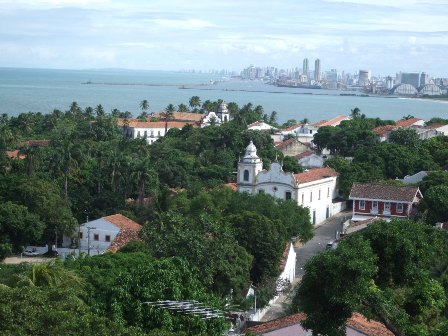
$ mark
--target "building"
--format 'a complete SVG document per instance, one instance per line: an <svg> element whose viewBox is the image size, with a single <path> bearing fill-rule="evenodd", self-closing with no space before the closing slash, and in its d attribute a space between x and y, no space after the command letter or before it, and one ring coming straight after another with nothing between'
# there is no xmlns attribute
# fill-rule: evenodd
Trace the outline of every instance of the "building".
<svg viewBox="0 0 448 336"><path fill-rule="evenodd" d="M354 183L350 192L349 199L353 201L353 206L352 221L359 221L375 217L390 219L391 218L407 218L412 216L417 205L422 198L422 195L418 187L388 185L364 183Z"/></svg>
<svg viewBox="0 0 448 336"><path fill-rule="evenodd" d="M204 127L212 125L219 125L226 122L230 121L230 114L228 110L226 102L222 102L218 108L217 112L212 111L208 112L203 118L201 122L201 127Z"/></svg>
<svg viewBox="0 0 448 336"><path fill-rule="evenodd" d="M171 117L169 121L187 122L190 123L199 123L203 120L204 115L200 113L182 112L173 112ZM159 112L161 113L156 113L150 116L149 121L164 121L164 113L166 112Z"/></svg>
<svg viewBox="0 0 448 336"><path fill-rule="evenodd" d="M359 70L358 79L358 85L361 86L366 86L370 84L371 78L371 71L369 70Z"/></svg>
<svg viewBox="0 0 448 336"><path fill-rule="evenodd" d="M247 128L248 130L267 131L275 130L276 129L272 126L262 121L258 121L248 125Z"/></svg>
<svg viewBox="0 0 448 336"><path fill-rule="evenodd" d="M280 142L274 143L274 147L281 152L286 156L295 156L309 149L309 144L306 144L301 142L296 138L290 138L288 139Z"/></svg>
<svg viewBox="0 0 448 336"><path fill-rule="evenodd" d="M141 225L120 214L103 217L92 221L89 221L79 226L79 231L74 234L78 237L80 245L78 251L89 253L91 255L97 255L106 252L115 252L132 240L139 240L139 233L141 229ZM62 246L67 248L71 246L76 237L64 235Z"/></svg>
<svg viewBox="0 0 448 336"><path fill-rule="evenodd" d="M314 77L315 81L320 81L321 79L321 68L320 59L316 59L315 62L315 66Z"/></svg>
<svg viewBox="0 0 448 336"><path fill-rule="evenodd" d="M307 76L308 79L309 77L309 62L307 58L306 57L303 61L303 75Z"/></svg>
<svg viewBox="0 0 448 336"><path fill-rule="evenodd" d="M414 73L400 73L400 77L399 75L400 81L398 81L402 84L407 84L411 85L415 88L421 87L420 86L420 73L416 72L412 72Z"/></svg>
<svg viewBox="0 0 448 336"><path fill-rule="evenodd" d="M298 313L252 326L245 331L250 332L256 336L312 336L313 334L312 330L306 330L301 326L301 322L306 319L306 315L303 313ZM358 313L354 313L346 322L346 330L345 334L348 336L393 336L394 334L378 321L370 320Z"/></svg>
<svg viewBox="0 0 448 336"><path fill-rule="evenodd" d="M135 139L141 138L146 139L149 145L153 143L157 140L162 137L172 128L182 129L185 125L191 125L194 127L199 127L195 122L173 121L127 121L119 120L118 125L121 129L124 136L128 138Z"/></svg>
<svg viewBox="0 0 448 336"><path fill-rule="evenodd" d="M429 74L428 74L424 72L423 71L420 75L420 79L419 86L424 86L428 84L430 84L430 79Z"/></svg>
<svg viewBox="0 0 448 336"><path fill-rule="evenodd" d="M331 216L339 212L345 208L345 202L337 201L338 194L337 183L338 172L330 168L318 168L309 170L296 174L283 171L282 166L279 162L273 162L268 170L263 170L263 164L261 159L257 155L257 150L252 141L246 148L245 154L240 160L238 164L237 179L237 188L239 192L246 192L250 194L262 193L266 193L274 197L286 200L290 200L304 207L309 208L311 221L314 225L320 223Z"/></svg>

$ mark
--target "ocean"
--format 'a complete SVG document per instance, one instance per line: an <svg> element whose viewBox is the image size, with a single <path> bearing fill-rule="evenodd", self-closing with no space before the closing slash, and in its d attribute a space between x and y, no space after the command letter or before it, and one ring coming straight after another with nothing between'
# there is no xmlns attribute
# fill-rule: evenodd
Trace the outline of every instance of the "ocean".
<svg viewBox="0 0 448 336"><path fill-rule="evenodd" d="M307 118L312 122L333 117L340 114L348 115L353 108L358 107L366 116L397 120L409 115L428 120L432 117L448 118L448 102L418 99L352 96L343 96L348 92L329 90L317 90L277 87L258 81L233 80L216 75L201 73L188 73L161 71L115 70L68 70L46 69L0 68L0 113L6 113L12 117L24 112L36 112L49 113L55 109L66 111L72 102L76 101L80 107L102 105L107 112L115 108L124 111L129 111L136 117L141 111L138 103L145 99L149 101L150 112L158 112L171 103L176 106L181 103L188 105L189 97L198 95L202 101L222 99L227 102L235 102L240 106L249 103L262 106L267 115L276 110L280 124L292 118L298 120Z"/></svg>

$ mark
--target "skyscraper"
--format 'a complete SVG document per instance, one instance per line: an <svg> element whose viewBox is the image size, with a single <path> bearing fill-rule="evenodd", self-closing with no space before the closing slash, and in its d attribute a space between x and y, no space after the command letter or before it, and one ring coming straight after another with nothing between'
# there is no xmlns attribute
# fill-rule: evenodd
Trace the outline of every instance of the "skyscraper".
<svg viewBox="0 0 448 336"><path fill-rule="evenodd" d="M303 61L303 75L306 75L308 78L309 72L309 65L308 60L306 57Z"/></svg>
<svg viewBox="0 0 448 336"><path fill-rule="evenodd" d="M321 70L320 61L321 60L317 59L315 61L315 67L314 78L316 81L320 81L321 79Z"/></svg>

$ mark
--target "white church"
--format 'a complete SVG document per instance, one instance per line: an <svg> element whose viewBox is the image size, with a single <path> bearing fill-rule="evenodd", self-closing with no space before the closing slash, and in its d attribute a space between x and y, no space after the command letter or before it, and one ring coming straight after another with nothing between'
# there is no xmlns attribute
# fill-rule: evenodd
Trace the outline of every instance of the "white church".
<svg viewBox="0 0 448 336"><path fill-rule="evenodd" d="M263 164L261 159L257 155L257 149L251 140L245 151L245 155L240 160L238 164L237 181L237 188L239 192L246 192L250 194L262 193L266 193L280 199L291 200L304 207L308 207L310 212L310 218L313 225L321 223L326 219L345 209L345 201L338 200L338 194L337 181L338 173L334 170L328 167L311 169L297 174L283 171L282 166L279 162L273 162L268 170L263 170Z"/></svg>

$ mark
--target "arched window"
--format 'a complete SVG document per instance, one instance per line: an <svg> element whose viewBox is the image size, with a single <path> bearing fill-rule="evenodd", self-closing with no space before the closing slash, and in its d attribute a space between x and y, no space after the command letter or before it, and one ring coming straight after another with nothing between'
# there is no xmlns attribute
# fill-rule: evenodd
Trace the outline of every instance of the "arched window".
<svg viewBox="0 0 448 336"><path fill-rule="evenodd" d="M243 180L245 181L249 181L249 172L246 168L246 170L244 170L243 176Z"/></svg>
<svg viewBox="0 0 448 336"><path fill-rule="evenodd" d="M292 193L290 191L286 191L285 195L285 199L287 200L291 200L292 196Z"/></svg>

